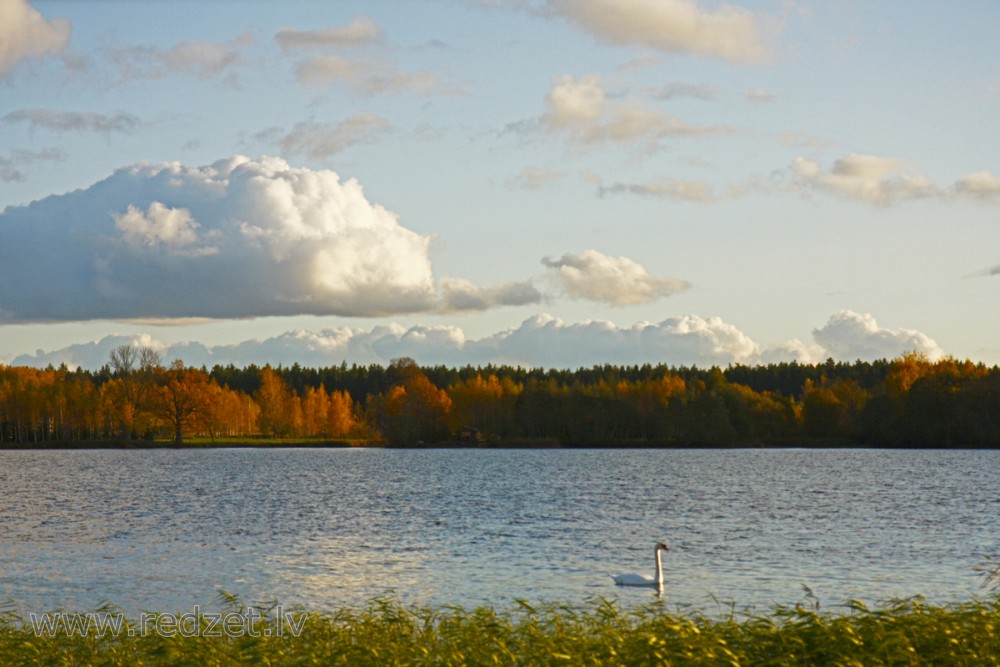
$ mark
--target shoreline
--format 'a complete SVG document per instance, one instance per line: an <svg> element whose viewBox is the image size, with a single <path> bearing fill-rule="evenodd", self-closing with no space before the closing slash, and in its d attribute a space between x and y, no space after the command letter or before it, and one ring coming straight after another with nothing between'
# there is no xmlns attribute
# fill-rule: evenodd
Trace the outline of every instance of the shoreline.
<svg viewBox="0 0 1000 667"><path fill-rule="evenodd" d="M116 450L249 449L347 449L364 448L387 449L459 449L482 450L517 449L550 450L555 449L619 449L678 450L701 449L721 450L732 449L791 450L830 449L859 450L868 449L891 450L996 450L1000 448L969 445L933 445L869 443L843 440L799 440L783 442L739 442L716 444L694 443L681 443L629 442L602 444L582 443L561 443L552 439L515 439L500 441L472 443L448 441L402 445L377 442L332 440L298 441L259 440L246 439L242 440L208 442L194 441L178 445L171 441L123 441L111 440L32 443L0 443L0 451Z"/></svg>

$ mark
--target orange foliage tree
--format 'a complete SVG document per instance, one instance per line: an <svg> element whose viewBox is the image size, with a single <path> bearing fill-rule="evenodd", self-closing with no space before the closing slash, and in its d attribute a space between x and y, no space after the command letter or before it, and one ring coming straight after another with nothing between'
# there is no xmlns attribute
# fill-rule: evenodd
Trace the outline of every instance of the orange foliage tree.
<svg viewBox="0 0 1000 667"><path fill-rule="evenodd" d="M261 433L275 437L285 437L291 435L296 431L297 421L301 421L301 408L298 397L292 392L285 381L269 366L265 366L261 373L261 385L253 397L259 409L258 424Z"/></svg>
<svg viewBox="0 0 1000 667"><path fill-rule="evenodd" d="M171 428L174 445L182 445L184 431L194 429L198 424L198 420L209 408L210 401L214 398L210 388L213 383L205 371L195 368L186 368L181 360L172 362L170 367L158 373L147 403L150 412Z"/></svg>
<svg viewBox="0 0 1000 667"><path fill-rule="evenodd" d="M441 441L449 437L448 416L453 402L447 392L436 387L411 359L395 360L391 367L401 382L392 386L386 393L370 399L369 403L379 430L390 443L402 445Z"/></svg>

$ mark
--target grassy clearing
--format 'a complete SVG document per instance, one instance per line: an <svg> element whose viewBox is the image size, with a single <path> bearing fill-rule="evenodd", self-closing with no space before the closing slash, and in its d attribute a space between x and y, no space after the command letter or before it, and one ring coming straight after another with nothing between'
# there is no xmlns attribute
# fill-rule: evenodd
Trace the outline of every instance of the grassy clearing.
<svg viewBox="0 0 1000 667"><path fill-rule="evenodd" d="M599 601L583 607L522 604L509 610L448 608L441 610L406 607L391 599L375 599L367 608L326 614L296 613L293 620L303 623L299 636L289 636L287 618L283 636L275 636L279 624L271 617L256 620L245 636L209 636L204 622L199 633L171 636L160 633L90 633L86 636L59 632L37 635L28 622L10 611L0 618L0 664L7 665L353 665L864 665L1000 665L1000 596L944 606L926 604L918 599L893 602L871 610L854 601L841 613L820 612L803 607L777 608L764 615L711 618L701 615L676 615L658 606L625 611L611 602Z"/></svg>

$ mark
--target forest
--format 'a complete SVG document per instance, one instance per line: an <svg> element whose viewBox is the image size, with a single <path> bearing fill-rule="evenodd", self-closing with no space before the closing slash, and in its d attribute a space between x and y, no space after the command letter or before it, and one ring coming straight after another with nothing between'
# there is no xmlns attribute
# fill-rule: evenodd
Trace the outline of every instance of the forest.
<svg viewBox="0 0 1000 667"><path fill-rule="evenodd" d="M163 366L156 351L122 345L111 352L109 362L97 371L0 365L0 447L44 447L255 442L300 444L304 442L387 445L678 447L779 446L1000 447L1000 368L949 358L933 362L918 354L871 362L786 363L705 369L659 365L603 366L573 370L548 370L506 366L463 367L421 366L406 357L386 365L341 365L322 368L251 366L188 367L181 360Z"/></svg>

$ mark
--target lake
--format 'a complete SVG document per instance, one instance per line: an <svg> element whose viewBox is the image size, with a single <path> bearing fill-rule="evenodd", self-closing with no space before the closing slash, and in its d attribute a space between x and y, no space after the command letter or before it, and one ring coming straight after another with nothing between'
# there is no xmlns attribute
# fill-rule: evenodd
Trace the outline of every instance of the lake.
<svg viewBox="0 0 1000 667"><path fill-rule="evenodd" d="M225 589L247 603L272 600L324 612L390 592L406 604L510 606L517 599L579 603L595 597L612 598L627 606L654 601L654 590L615 588L608 573L654 574L654 543L667 540L664 602L675 608L721 609L732 603L739 609L806 602L805 584L827 609L853 598L871 602L920 594L937 603L985 593L974 570L987 555L1000 556L1000 451L807 450L593 450L205 449L195 450L0 451L0 594L23 613L56 609L89 610L108 600L133 615L142 610L181 611L218 607L217 592Z"/></svg>

